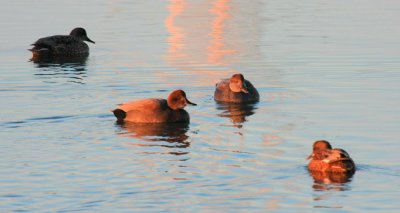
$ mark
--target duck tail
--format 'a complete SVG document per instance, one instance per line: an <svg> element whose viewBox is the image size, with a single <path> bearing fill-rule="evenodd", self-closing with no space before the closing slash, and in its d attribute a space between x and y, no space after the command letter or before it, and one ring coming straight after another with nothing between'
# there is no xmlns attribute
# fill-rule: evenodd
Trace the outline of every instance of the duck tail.
<svg viewBox="0 0 400 213"><path fill-rule="evenodd" d="M118 121L123 121L126 117L126 112L120 109L116 109L112 111L115 116L116 117Z"/></svg>
<svg viewBox="0 0 400 213"><path fill-rule="evenodd" d="M331 171L334 172L339 172L354 173L355 169L355 165L353 160L350 158L343 158L335 160L331 162L330 161Z"/></svg>

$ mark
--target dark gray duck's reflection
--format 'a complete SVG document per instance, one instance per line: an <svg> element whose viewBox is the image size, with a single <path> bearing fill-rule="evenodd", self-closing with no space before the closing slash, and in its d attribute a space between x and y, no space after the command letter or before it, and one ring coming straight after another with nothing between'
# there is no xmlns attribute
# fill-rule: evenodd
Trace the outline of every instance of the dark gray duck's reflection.
<svg viewBox="0 0 400 213"><path fill-rule="evenodd" d="M217 110L221 110L222 112L218 114L219 117L223 117L230 118L231 122L240 129L242 126L241 124L247 121L246 118L254 114L256 109L256 103L241 103L243 104L233 103L219 102L217 101L216 103L217 107L216 105Z"/></svg>
<svg viewBox="0 0 400 213"><path fill-rule="evenodd" d="M67 64L86 64L87 58L88 60L88 55L79 55L77 56L44 56L32 57L30 60L30 61L39 66L46 66L52 64L60 64L58 65Z"/></svg>
<svg viewBox="0 0 400 213"><path fill-rule="evenodd" d="M118 133L123 136L134 138L139 138L143 140L149 142L153 142L146 144L141 144L141 146L158 146L170 148L186 148L190 146L189 137L186 132L189 130L189 122L175 123L143 123L121 122L116 122L116 125L121 128L122 132ZM152 143L154 142L168 142L166 143Z"/></svg>
<svg viewBox="0 0 400 213"><path fill-rule="evenodd" d="M37 71L34 75L46 81L53 81L61 79L66 79L68 82L84 84L84 78L87 77L87 73L86 66L87 56L82 57L63 57L45 58L42 60L31 61L36 65Z"/></svg>

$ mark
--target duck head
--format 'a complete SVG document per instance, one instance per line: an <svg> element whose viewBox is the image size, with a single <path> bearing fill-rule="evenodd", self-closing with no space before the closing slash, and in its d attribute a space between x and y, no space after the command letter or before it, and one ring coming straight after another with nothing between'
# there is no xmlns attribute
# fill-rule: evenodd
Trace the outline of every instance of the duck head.
<svg viewBox="0 0 400 213"><path fill-rule="evenodd" d="M244 76L241 74L234 74L231 78L229 84L229 88L230 86L231 91L236 92L241 92L248 93L248 90L245 81Z"/></svg>
<svg viewBox="0 0 400 213"><path fill-rule="evenodd" d="M319 141L315 141L313 145L313 153L306 159L310 159L314 157L316 152L319 152L327 150L331 150L332 148L332 147L328 141L324 140L317 140Z"/></svg>
<svg viewBox="0 0 400 213"><path fill-rule="evenodd" d="M93 43L95 43L95 42L88 38L87 34L85 29L79 27L74 29L70 32L70 36L72 36L76 37L81 40L86 41Z"/></svg>
<svg viewBox="0 0 400 213"><path fill-rule="evenodd" d="M186 94L183 90L175 90L168 96L167 103L170 108L174 110L182 109L187 105L198 105L196 104L191 102L187 99Z"/></svg>

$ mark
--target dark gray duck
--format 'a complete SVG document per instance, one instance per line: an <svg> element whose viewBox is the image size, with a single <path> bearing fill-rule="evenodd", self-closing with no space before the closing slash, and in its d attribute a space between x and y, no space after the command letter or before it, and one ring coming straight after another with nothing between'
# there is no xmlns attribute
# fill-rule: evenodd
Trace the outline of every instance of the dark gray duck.
<svg viewBox="0 0 400 213"><path fill-rule="evenodd" d="M57 35L41 38L32 44L33 48L29 50L33 52L33 58L44 57L83 57L89 55L89 47L84 41L95 43L95 42L88 38L87 34L85 29L79 27L72 30L69 35Z"/></svg>
<svg viewBox="0 0 400 213"><path fill-rule="evenodd" d="M214 95L214 99L219 102L236 103L246 103L255 102L259 101L259 94L256 88L252 85L250 81L246 80L243 75L239 73L240 74L235 74L229 79L225 79L220 82L216 84L216 89Z"/></svg>

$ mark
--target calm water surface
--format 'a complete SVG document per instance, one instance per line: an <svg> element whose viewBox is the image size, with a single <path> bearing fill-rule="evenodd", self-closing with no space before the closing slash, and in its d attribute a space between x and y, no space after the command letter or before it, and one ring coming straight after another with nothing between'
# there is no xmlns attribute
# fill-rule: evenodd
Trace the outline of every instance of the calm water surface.
<svg viewBox="0 0 400 213"><path fill-rule="evenodd" d="M400 118L400 27L400 3L394 0L374 1L361 0L339 1L271 1L267 0L249 1L228 0L200 1L173 0L169 1L25 1L1 1L0 14L0 139L0 212L11 212L275 212L398 212L400 192L399 140ZM109 110L122 102L149 97L165 97L176 88L184 89L190 99L199 106L186 108L191 115L191 123L187 125L118 125ZM87 60L34 63L30 61L29 44L41 37L57 34L68 34L71 29L78 26L86 27L89 37L97 43L89 45L92 53ZM306 169L306 157L310 152L312 142L318 139L325 139L349 151L358 165L358 170L352 178L311 175ZM230 106L214 103L213 94L215 82L240 71L260 90L261 102L252 105Z"/></svg>

